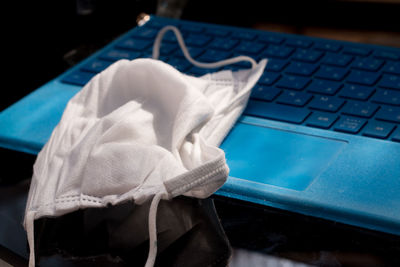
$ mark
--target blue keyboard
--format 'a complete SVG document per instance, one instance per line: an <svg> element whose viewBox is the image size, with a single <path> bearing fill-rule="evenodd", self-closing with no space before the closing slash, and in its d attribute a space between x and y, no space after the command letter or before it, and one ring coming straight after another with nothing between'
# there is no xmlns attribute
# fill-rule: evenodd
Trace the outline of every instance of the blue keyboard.
<svg viewBox="0 0 400 267"><path fill-rule="evenodd" d="M82 86L86 84L92 77L119 59L133 59L143 57L151 57L153 42L159 30L165 25L175 25L180 29L191 56L200 62L213 62L239 55L247 55L257 60L268 58L269 62L263 75L252 92L251 98L244 114L285 122L374 138L384 139L389 141L400 142L400 49L315 38L286 34L183 21L152 17L147 23L132 30L108 46L92 56L72 72L62 78L62 82ZM203 69L193 66L184 58L173 33L169 32L164 36L159 58L185 73L198 76L217 71L216 69ZM247 61L223 68L236 70L250 67Z"/></svg>

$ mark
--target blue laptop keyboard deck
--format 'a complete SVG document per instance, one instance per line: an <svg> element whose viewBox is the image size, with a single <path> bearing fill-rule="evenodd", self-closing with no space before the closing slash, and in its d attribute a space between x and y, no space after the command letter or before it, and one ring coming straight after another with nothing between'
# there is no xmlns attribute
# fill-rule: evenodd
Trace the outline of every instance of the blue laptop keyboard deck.
<svg viewBox="0 0 400 267"><path fill-rule="evenodd" d="M153 42L158 31L164 26L173 24L180 29L192 57L201 62L212 62L240 55L247 55L257 60L268 58L269 62L263 75L252 92L251 98L244 114L285 122L391 141L400 142L400 49L315 38L273 32L269 32L158 18L152 18L149 22L132 30L76 67L72 72L62 78L62 82L82 86L86 84L92 77L119 59L133 59L143 57L151 57ZM173 34L169 32L164 38L161 46L160 59L172 65L182 72L197 76L216 71L216 69L202 69L191 65L184 57ZM235 70L249 67L247 61L224 68Z"/></svg>

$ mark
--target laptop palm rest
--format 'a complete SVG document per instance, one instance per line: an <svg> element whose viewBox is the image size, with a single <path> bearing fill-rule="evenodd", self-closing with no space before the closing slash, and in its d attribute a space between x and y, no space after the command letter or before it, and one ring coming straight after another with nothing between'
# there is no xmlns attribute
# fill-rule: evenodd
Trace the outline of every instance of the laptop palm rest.
<svg viewBox="0 0 400 267"><path fill-rule="evenodd" d="M225 151L228 164L230 168L230 176L255 182L273 185L295 190L304 190L316 178L320 175L339 154L347 143L344 141L294 132L242 123L237 123L223 143L221 147Z"/></svg>

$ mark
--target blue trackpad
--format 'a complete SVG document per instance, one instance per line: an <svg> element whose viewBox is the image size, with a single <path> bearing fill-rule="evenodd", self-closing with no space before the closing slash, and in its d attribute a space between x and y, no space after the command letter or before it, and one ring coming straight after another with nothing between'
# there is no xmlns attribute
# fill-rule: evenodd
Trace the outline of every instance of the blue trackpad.
<svg viewBox="0 0 400 267"><path fill-rule="evenodd" d="M229 176L252 181L262 183L283 187L296 190L303 190L317 177L323 172L331 161L336 158L347 142L299 133L241 123L237 123L223 143L221 147L225 152L230 171Z"/></svg>

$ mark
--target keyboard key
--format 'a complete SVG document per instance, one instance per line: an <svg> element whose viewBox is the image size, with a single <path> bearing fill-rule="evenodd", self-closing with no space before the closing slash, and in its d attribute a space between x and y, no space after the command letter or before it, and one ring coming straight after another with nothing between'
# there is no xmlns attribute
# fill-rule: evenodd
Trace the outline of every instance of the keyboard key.
<svg viewBox="0 0 400 267"><path fill-rule="evenodd" d="M167 44L162 44L160 48L160 55L169 55L176 51L182 50L181 49L177 47L179 46L175 44L165 43Z"/></svg>
<svg viewBox="0 0 400 267"><path fill-rule="evenodd" d="M309 102L312 97L312 95L307 93L292 91L285 91L278 97L277 102L281 104L285 104L300 107L302 107Z"/></svg>
<svg viewBox="0 0 400 267"><path fill-rule="evenodd" d="M318 65L314 64L305 63L299 62L291 62L289 66L286 68L285 72L290 74L294 74L307 76L311 76L315 71L318 67Z"/></svg>
<svg viewBox="0 0 400 267"><path fill-rule="evenodd" d="M248 32L242 31L244 32L238 31L233 33L232 34L232 38L246 40L250 41L256 38L257 34L252 32Z"/></svg>
<svg viewBox="0 0 400 267"><path fill-rule="evenodd" d="M343 68L334 67L330 66L322 66L315 75L315 77L332 80L339 81L343 80L346 75L347 75L348 71L347 69Z"/></svg>
<svg viewBox="0 0 400 267"><path fill-rule="evenodd" d="M339 96L352 99L361 100L367 100L375 91L374 87L370 87L359 85L345 84L343 88L340 92Z"/></svg>
<svg viewBox="0 0 400 267"><path fill-rule="evenodd" d="M400 123L400 109L399 107L395 107L383 106L378 112L375 117L375 118L379 120L383 120L391 122L395 122Z"/></svg>
<svg viewBox="0 0 400 267"><path fill-rule="evenodd" d="M391 135L391 139L394 141L400 142L400 126L398 126L396 130L395 128L395 130Z"/></svg>
<svg viewBox="0 0 400 267"><path fill-rule="evenodd" d="M219 38L215 38L210 44L209 46L213 48L215 48L225 50L230 50L234 48L239 42L238 40L230 39Z"/></svg>
<svg viewBox="0 0 400 267"><path fill-rule="evenodd" d="M275 87L265 86L261 85L257 85L252 89L251 98L267 101L271 101L275 99L282 91L282 90Z"/></svg>
<svg viewBox="0 0 400 267"><path fill-rule="evenodd" d="M224 29L212 28L208 28L205 33L208 34L215 36L224 37L228 35L229 35L230 32Z"/></svg>
<svg viewBox="0 0 400 267"><path fill-rule="evenodd" d="M353 60L353 56L338 54L329 53L322 59L322 63L329 65L331 65L341 67L345 67Z"/></svg>
<svg viewBox="0 0 400 267"><path fill-rule="evenodd" d="M295 39L291 38L286 40L286 45L294 47L303 48L309 48L313 43L312 41L305 39Z"/></svg>
<svg viewBox="0 0 400 267"><path fill-rule="evenodd" d="M352 70L347 79L347 82L359 84L364 85L374 85L378 79L379 79L380 75L379 73L371 72L364 71Z"/></svg>
<svg viewBox="0 0 400 267"><path fill-rule="evenodd" d="M270 57L284 59L288 58L292 53L293 53L294 49L290 47L278 46L274 45L270 45L262 54L262 56L264 56L268 58Z"/></svg>
<svg viewBox="0 0 400 267"><path fill-rule="evenodd" d="M293 54L292 59L295 60L307 62L311 63L315 63L317 61L322 57L323 53L318 51L308 50L303 49L299 49Z"/></svg>
<svg viewBox="0 0 400 267"><path fill-rule="evenodd" d="M178 70L182 72L185 72L188 68L192 66L192 64L185 59L180 58L176 58L174 57L167 60L168 65L169 64Z"/></svg>
<svg viewBox="0 0 400 267"><path fill-rule="evenodd" d="M352 64L351 67L363 70L371 71L375 71L379 70L382 65L383 65L384 61L379 59L367 58L359 58L352 62Z"/></svg>
<svg viewBox="0 0 400 267"><path fill-rule="evenodd" d="M375 51L373 55L376 59L377 58L388 60L400 60L400 53L390 52L392 51L377 50L379 51Z"/></svg>
<svg viewBox="0 0 400 267"><path fill-rule="evenodd" d="M231 52L218 50L212 49L208 49L198 58L200 61L207 62L214 62L230 58L232 54Z"/></svg>
<svg viewBox="0 0 400 267"><path fill-rule="evenodd" d="M95 59L85 64L81 69L88 72L98 73L102 71L112 64L112 62L99 59Z"/></svg>
<svg viewBox="0 0 400 267"><path fill-rule="evenodd" d="M388 137L395 127L394 124L380 121L370 120L364 128L363 131L363 135L378 138L384 139Z"/></svg>
<svg viewBox="0 0 400 267"><path fill-rule="evenodd" d="M384 72L394 74L400 74L400 62L387 62L383 69Z"/></svg>
<svg viewBox="0 0 400 267"><path fill-rule="evenodd" d="M313 113L306 121L306 125L315 127L327 129L331 127L333 123L337 120L338 116L336 114L332 113L317 112L313 112Z"/></svg>
<svg viewBox="0 0 400 267"><path fill-rule="evenodd" d="M68 75L62 78L61 82L66 83L80 86L84 86L87 83L97 74L94 73L81 71L77 70L79 71L75 71Z"/></svg>
<svg viewBox="0 0 400 267"><path fill-rule="evenodd" d="M379 107L379 106L375 104L362 102L354 101L348 101L344 107L342 109L342 113L344 114L368 118L372 117Z"/></svg>
<svg viewBox="0 0 400 267"><path fill-rule="evenodd" d="M189 53L192 58L197 58L202 54L204 50L202 48L196 47L187 47ZM184 58L184 55L181 49L176 49L175 48L176 52L174 55L177 57Z"/></svg>
<svg viewBox="0 0 400 267"><path fill-rule="evenodd" d="M279 36L267 35L260 35L258 38L259 41L271 44L275 44L277 45L282 44L285 39L285 38Z"/></svg>
<svg viewBox="0 0 400 267"><path fill-rule="evenodd" d="M335 97L327 96L315 96L311 102L310 101L309 107L314 109L331 112L337 112L341 107L344 103L344 100Z"/></svg>
<svg viewBox="0 0 400 267"><path fill-rule="evenodd" d="M345 116L343 116L336 122L334 126L334 130L353 134L358 133L365 124L366 124L367 120L365 119L353 117Z"/></svg>
<svg viewBox="0 0 400 267"><path fill-rule="evenodd" d="M152 52L150 51L146 51L142 53L141 54L140 58L152 58Z"/></svg>
<svg viewBox="0 0 400 267"><path fill-rule="evenodd" d="M244 54L255 54L260 52L265 46L264 44L253 42L245 41L241 41L237 47L234 49L237 51Z"/></svg>
<svg viewBox="0 0 400 267"><path fill-rule="evenodd" d="M311 84L307 87L307 90L311 92L329 95L335 95L337 91L341 88L342 84L338 82L329 81L323 80L314 79Z"/></svg>
<svg viewBox="0 0 400 267"><path fill-rule="evenodd" d="M378 84L378 86L387 88L400 90L400 76L394 75L392 75L384 74L382 78Z"/></svg>
<svg viewBox="0 0 400 267"><path fill-rule="evenodd" d="M334 42L319 42L314 45L314 49L320 50L323 51L338 52L342 47L341 45L333 43Z"/></svg>
<svg viewBox="0 0 400 267"><path fill-rule="evenodd" d="M195 46L204 46L209 42L210 42L212 38L209 36L202 34L189 34L185 39L185 44Z"/></svg>
<svg viewBox="0 0 400 267"><path fill-rule="evenodd" d="M174 32L169 31L165 33L162 40L163 42L163 46L165 41L166 42L177 44L178 43L177 40L176 36Z"/></svg>
<svg viewBox="0 0 400 267"><path fill-rule="evenodd" d="M120 50L114 49L110 49L112 50L109 50L99 56L102 59L111 61L115 61L123 59L127 59L131 60L140 57L141 54L139 52L135 51Z"/></svg>
<svg viewBox="0 0 400 267"><path fill-rule="evenodd" d="M296 90L300 90L304 89L306 85L310 82L310 79L305 77L295 76L285 76L279 80L277 84L278 87L292 89Z"/></svg>
<svg viewBox="0 0 400 267"><path fill-rule="evenodd" d="M275 73L265 72L264 73L260 78L258 82L261 84L266 85L271 85L275 83L280 77L281 75L279 73Z"/></svg>
<svg viewBox="0 0 400 267"><path fill-rule="evenodd" d="M158 59L159 60L165 62L167 62L168 58L168 57L164 55L160 55ZM151 56L147 57L148 58L152 58L152 54Z"/></svg>
<svg viewBox="0 0 400 267"><path fill-rule="evenodd" d="M400 92L391 90L379 90L373 95L372 100L373 102L387 104L391 105L400 106Z"/></svg>
<svg viewBox="0 0 400 267"><path fill-rule="evenodd" d="M291 105L301 107L305 105L312 97L312 95L307 93L302 92L290 91L285 91L278 97L277 101L278 103Z"/></svg>
<svg viewBox="0 0 400 267"><path fill-rule="evenodd" d="M125 38L127 39L123 40L116 44L117 47L119 48L133 50L141 51L144 50L151 45L152 45L152 41L139 39Z"/></svg>
<svg viewBox="0 0 400 267"><path fill-rule="evenodd" d="M289 106L272 103L253 100L250 100L248 105L244 113L245 115L249 115L263 117L269 119L282 121L299 124L303 122L311 112L306 109Z"/></svg>
<svg viewBox="0 0 400 267"><path fill-rule="evenodd" d="M204 31L204 27L196 25L182 25L180 28L182 32L183 32L200 33Z"/></svg>
<svg viewBox="0 0 400 267"><path fill-rule="evenodd" d="M266 71L270 71L279 72L283 70L288 64L288 61L284 60L276 59L269 59L266 67Z"/></svg>
<svg viewBox="0 0 400 267"><path fill-rule="evenodd" d="M146 27L138 27L132 34L133 37L140 38L149 39L153 40L156 36L158 32L158 30L152 28Z"/></svg>
<svg viewBox="0 0 400 267"><path fill-rule="evenodd" d="M343 49L343 53L346 54L348 54L358 56L366 56L370 54L371 53L371 49L366 48L362 47L346 47Z"/></svg>

